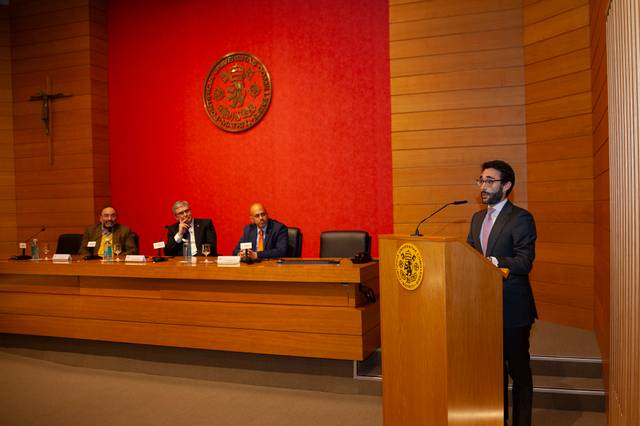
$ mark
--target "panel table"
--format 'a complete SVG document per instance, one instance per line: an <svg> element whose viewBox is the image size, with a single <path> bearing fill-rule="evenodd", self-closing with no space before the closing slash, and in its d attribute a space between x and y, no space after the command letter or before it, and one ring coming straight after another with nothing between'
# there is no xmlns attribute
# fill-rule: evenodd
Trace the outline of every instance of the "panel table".
<svg viewBox="0 0 640 426"><path fill-rule="evenodd" d="M363 284L379 293L377 263L354 265L346 258L336 265L285 265L270 261L236 267L223 267L213 263L185 264L176 259L161 263L127 264L120 262L107 263L74 259L71 263L60 264L49 261L0 261L0 332L205 349L350 360L363 360L380 345L380 316L378 303L368 303L359 288Z"/></svg>

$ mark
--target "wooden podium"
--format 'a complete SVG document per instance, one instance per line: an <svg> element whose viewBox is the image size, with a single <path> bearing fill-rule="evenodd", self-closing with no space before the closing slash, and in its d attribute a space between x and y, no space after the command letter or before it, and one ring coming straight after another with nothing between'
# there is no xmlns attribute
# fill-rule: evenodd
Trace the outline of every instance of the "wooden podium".
<svg viewBox="0 0 640 426"><path fill-rule="evenodd" d="M460 239L447 237L413 237L397 235L380 236L380 286L383 390L383 413L385 425L503 425L502 307L502 272ZM422 283L413 290L408 290L400 284L396 271L398 249L406 243L413 245L422 256L424 266Z"/></svg>

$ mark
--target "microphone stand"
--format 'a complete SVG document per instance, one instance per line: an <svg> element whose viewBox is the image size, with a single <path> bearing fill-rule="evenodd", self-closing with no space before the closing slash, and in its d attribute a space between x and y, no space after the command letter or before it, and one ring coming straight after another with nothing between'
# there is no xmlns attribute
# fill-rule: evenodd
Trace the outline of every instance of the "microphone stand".
<svg viewBox="0 0 640 426"><path fill-rule="evenodd" d="M158 248L157 251L157 256L152 257L152 262L156 263L161 262L167 261L167 258L162 255L161 248ZM164 227L167 231L169 229L169 225L164 225ZM164 240L163 238L160 239Z"/></svg>
<svg viewBox="0 0 640 426"><path fill-rule="evenodd" d="M15 260L28 260L32 259L32 256L26 254L26 248L22 248L22 254L11 257L10 259ZM42 232L46 230L46 227L42 227L41 229L25 240L24 241L25 243L41 233Z"/></svg>
<svg viewBox="0 0 640 426"><path fill-rule="evenodd" d="M245 253L245 255L242 259L241 257L241 262L245 263L249 265L257 261L253 259L248 256L248 251L246 248L244 251Z"/></svg>
<svg viewBox="0 0 640 426"><path fill-rule="evenodd" d="M84 260L100 260L103 258L100 256L95 254L95 246L93 247L91 247L91 254L83 257Z"/></svg>
<svg viewBox="0 0 640 426"><path fill-rule="evenodd" d="M465 204L467 203L467 200L457 200L459 201L454 201L446 204L441 207L432 213L424 219L419 223L418 224L415 231L411 236L422 236L424 235L419 232L419 229L420 225L433 216L445 208L450 205L454 205Z"/></svg>
<svg viewBox="0 0 640 426"><path fill-rule="evenodd" d="M167 258L163 256L161 250L163 249L158 248L157 251L157 256L152 257L152 261L155 263L167 261Z"/></svg>

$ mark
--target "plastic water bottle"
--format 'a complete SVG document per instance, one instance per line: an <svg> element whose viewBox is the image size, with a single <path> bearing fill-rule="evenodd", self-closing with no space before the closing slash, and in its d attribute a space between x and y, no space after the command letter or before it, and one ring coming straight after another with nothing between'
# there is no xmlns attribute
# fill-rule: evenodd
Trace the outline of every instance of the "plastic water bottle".
<svg viewBox="0 0 640 426"><path fill-rule="evenodd" d="M33 260L39 260L40 258L40 250L38 245L38 241L37 239L33 239L33 242L31 248L31 255Z"/></svg>
<svg viewBox="0 0 640 426"><path fill-rule="evenodd" d="M190 242L186 240L183 244L183 258L184 262L186 262L191 263L192 259L191 248Z"/></svg>
<svg viewBox="0 0 640 426"><path fill-rule="evenodd" d="M112 261L113 257L113 255L111 243L110 241L105 241L105 244L103 256L103 260L108 261Z"/></svg>

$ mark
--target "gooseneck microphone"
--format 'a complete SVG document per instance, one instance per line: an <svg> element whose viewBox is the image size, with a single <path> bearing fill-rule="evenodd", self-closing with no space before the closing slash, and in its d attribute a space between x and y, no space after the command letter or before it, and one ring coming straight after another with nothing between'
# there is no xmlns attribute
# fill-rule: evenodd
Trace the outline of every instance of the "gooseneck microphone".
<svg viewBox="0 0 640 426"><path fill-rule="evenodd" d="M152 257L152 261L155 263L166 261L167 261L167 258L162 255L162 250L164 249L158 248L157 251L157 256ZM168 231L170 227L170 225L169 225L164 224L164 229ZM161 241L164 241L164 232L161 237ZM169 238L171 238L170 235Z"/></svg>
<svg viewBox="0 0 640 426"><path fill-rule="evenodd" d="M26 255L25 250L27 249L23 248L22 251L22 255L13 256L11 259L16 260L28 260L32 258L30 255ZM28 241L32 239L47 229L44 225L42 228L29 237L22 241L26 243Z"/></svg>
<svg viewBox="0 0 640 426"><path fill-rule="evenodd" d="M450 202L444 205L419 222L414 233L410 235L413 236L423 236L419 231L419 229L420 225L433 216L445 208L450 205L459 205L468 203L468 201L466 200L455 200L457 201Z"/></svg>

